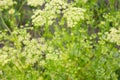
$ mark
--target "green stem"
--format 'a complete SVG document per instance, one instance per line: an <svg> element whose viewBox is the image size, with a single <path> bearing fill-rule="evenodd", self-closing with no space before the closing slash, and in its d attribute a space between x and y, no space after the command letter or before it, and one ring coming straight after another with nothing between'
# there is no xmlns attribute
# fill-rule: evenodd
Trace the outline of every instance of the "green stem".
<svg viewBox="0 0 120 80"><path fill-rule="evenodd" d="M23 7L27 0L24 0L19 7L18 11L16 11L20 13L18 25L21 23L22 16L23 14L22 13L24 12L21 12L22 7Z"/></svg>
<svg viewBox="0 0 120 80"><path fill-rule="evenodd" d="M11 31L7 25L2 17L0 15L0 18L5 28L11 33Z"/></svg>
<svg viewBox="0 0 120 80"><path fill-rule="evenodd" d="M21 4L21 5L19 9L18 8L18 13L22 8L23 6L26 2L26 0Z"/></svg>

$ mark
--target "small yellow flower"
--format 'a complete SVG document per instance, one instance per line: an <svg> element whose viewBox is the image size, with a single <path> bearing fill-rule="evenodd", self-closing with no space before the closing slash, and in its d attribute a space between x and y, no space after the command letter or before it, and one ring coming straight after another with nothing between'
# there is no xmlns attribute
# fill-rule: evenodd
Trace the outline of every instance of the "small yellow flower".
<svg viewBox="0 0 120 80"><path fill-rule="evenodd" d="M10 9L8 13L10 14L14 14L15 12L16 11L12 8L13 9Z"/></svg>

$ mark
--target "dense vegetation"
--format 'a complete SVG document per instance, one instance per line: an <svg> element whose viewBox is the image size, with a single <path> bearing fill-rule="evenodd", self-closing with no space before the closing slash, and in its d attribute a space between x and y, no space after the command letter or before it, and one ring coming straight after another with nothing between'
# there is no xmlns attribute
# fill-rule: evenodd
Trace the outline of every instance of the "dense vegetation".
<svg viewBox="0 0 120 80"><path fill-rule="evenodd" d="M0 0L0 80L120 80L120 0Z"/></svg>

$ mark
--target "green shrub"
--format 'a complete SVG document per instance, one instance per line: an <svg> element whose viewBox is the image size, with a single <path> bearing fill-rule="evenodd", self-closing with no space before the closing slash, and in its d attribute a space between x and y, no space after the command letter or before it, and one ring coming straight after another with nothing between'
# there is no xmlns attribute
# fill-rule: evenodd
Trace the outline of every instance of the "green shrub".
<svg viewBox="0 0 120 80"><path fill-rule="evenodd" d="M119 40L120 32L120 17L119 0L114 0L116 1L110 0L70 0L27 0L23 1L17 0L0 0L0 58L0 80L120 80L120 44Z"/></svg>

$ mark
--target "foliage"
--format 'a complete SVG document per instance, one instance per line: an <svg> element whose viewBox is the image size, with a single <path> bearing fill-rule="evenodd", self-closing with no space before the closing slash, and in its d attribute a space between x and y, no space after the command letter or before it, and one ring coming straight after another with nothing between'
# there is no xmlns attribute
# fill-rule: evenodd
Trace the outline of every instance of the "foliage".
<svg viewBox="0 0 120 80"><path fill-rule="evenodd" d="M0 0L0 80L119 80L120 78L120 11L119 0L23 0L25 1L17 0Z"/></svg>

